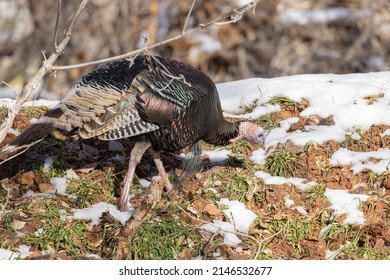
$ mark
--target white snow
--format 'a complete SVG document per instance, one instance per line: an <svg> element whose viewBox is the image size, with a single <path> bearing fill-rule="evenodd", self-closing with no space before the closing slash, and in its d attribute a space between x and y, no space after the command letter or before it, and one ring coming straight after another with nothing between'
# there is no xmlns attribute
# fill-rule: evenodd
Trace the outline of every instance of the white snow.
<svg viewBox="0 0 390 280"><path fill-rule="evenodd" d="M140 179L139 180L139 181L141 185L141 186L145 187L149 187L151 185L151 181L150 181L146 179L142 178Z"/></svg>
<svg viewBox="0 0 390 280"><path fill-rule="evenodd" d="M307 116L315 114L324 118L332 115L336 126L346 129L352 130L356 127L367 128L375 124L386 124L390 125L390 115L388 114L390 98L390 72L384 71L372 73L335 75L336 74L310 74L273 78L269 79L261 78L254 78L219 84L217 86L220 95L222 107L226 112L233 113L237 113L242 112L242 109L255 103L261 106L265 104L274 96L284 96L296 101L307 99L311 105L301 112L301 116ZM378 101L368 105L367 100L363 97L377 95L383 93L383 97L378 99ZM321 129L320 126L311 129Z"/></svg>
<svg viewBox="0 0 390 280"><path fill-rule="evenodd" d="M227 219L228 219L230 223L234 225L235 229L239 231L244 233L248 233L250 227L256 218L256 215L252 211L247 209L243 203L236 200L231 201L226 198L222 198L219 203L228 208L222 211Z"/></svg>
<svg viewBox="0 0 390 280"><path fill-rule="evenodd" d="M339 248L333 251L330 250L326 251L325 255L325 259L328 260L332 260L336 258L344 249L350 245L350 242L348 241L347 240L346 244L341 244Z"/></svg>
<svg viewBox="0 0 390 280"><path fill-rule="evenodd" d="M43 169L44 172L48 172L50 170L54 163L54 158L50 156L49 156L45 159Z"/></svg>
<svg viewBox="0 0 390 280"><path fill-rule="evenodd" d="M30 250L30 246L22 245L21 244L18 248L12 251L11 250L1 249L0 247L0 260L12 260L18 258L23 259L29 256L29 255L33 253L28 250Z"/></svg>
<svg viewBox="0 0 390 280"><path fill-rule="evenodd" d="M116 205L111 204L104 202L100 202L95 204L88 208L80 209L71 209L74 213L74 217L69 217L67 218L83 219L92 221L91 225L96 225L100 223L100 219L103 213L104 212L108 212L117 220L124 226L131 217L133 213L132 209L131 211L124 212L119 211Z"/></svg>
<svg viewBox="0 0 390 280"><path fill-rule="evenodd" d="M360 194L351 194L346 190L340 190L326 189L325 194L331 204L330 209L334 210L336 215L346 214L347 218L342 222L345 224L356 224L360 225L364 224L364 219L363 212L358 209L360 203L366 201L369 196Z"/></svg>
<svg viewBox="0 0 390 280"><path fill-rule="evenodd" d="M226 207L223 211L224 215L228 222L220 220L215 220L211 223L206 224L200 227L203 229L216 233L218 232L224 239L224 243L228 245L236 245L242 242L236 234L235 235L236 231L244 233L248 233L250 227L256 219L256 215L252 211L247 209L243 203L235 200L231 201L226 198L222 198L218 203Z"/></svg>
<svg viewBox="0 0 390 280"><path fill-rule="evenodd" d="M308 214L306 210L301 206L297 206L296 209L301 215L307 215Z"/></svg>
<svg viewBox="0 0 390 280"><path fill-rule="evenodd" d="M12 128L10 128L8 132L8 133L15 134L13 135L17 136L21 133L20 132Z"/></svg>
<svg viewBox="0 0 390 280"><path fill-rule="evenodd" d="M296 203L292 200L287 198L285 198L285 202L284 205L289 208Z"/></svg>
<svg viewBox="0 0 390 280"><path fill-rule="evenodd" d="M352 165L351 169L355 174L368 169L374 172L374 173L381 174L386 171L390 170L390 149L378 149L377 151L365 152L356 152L343 148L341 148L333 154L330 160L330 165ZM376 163L371 160L376 159L377 161Z"/></svg>
<svg viewBox="0 0 390 280"><path fill-rule="evenodd" d="M23 106L45 106L49 108L50 109L55 107L60 102L57 100L51 100L39 99L37 100L24 102ZM12 106L15 102L15 100L8 98L1 98L0 101L0 107L5 106Z"/></svg>
<svg viewBox="0 0 390 280"><path fill-rule="evenodd" d="M224 149L217 149L213 150L202 150L202 156L206 156L209 160L212 163L217 164L221 164L225 162L229 159L229 155L231 152L230 150ZM186 156L191 155L189 154L193 152L188 152L190 153L181 153L179 156L180 159L184 159Z"/></svg>
<svg viewBox="0 0 390 280"><path fill-rule="evenodd" d="M229 150L224 149L221 149L217 150L206 150L202 151L202 154L207 156L209 159L211 163L222 163L228 160L230 152Z"/></svg>
<svg viewBox="0 0 390 280"><path fill-rule="evenodd" d="M381 137L390 136L390 129L388 129L384 131L381 135Z"/></svg>
<svg viewBox="0 0 390 280"><path fill-rule="evenodd" d="M201 228L211 232L213 233L217 233L218 232L224 239L224 244L231 245L236 245L241 243L241 241L235 233L234 227L231 223L225 222L221 220L216 220L211 223L206 224L202 226L201 227Z"/></svg>
<svg viewBox="0 0 390 280"><path fill-rule="evenodd" d="M55 192L62 195L67 195L66 190L67 185L66 178L64 177L54 177L50 179L50 183L56 188Z"/></svg>
<svg viewBox="0 0 390 280"><path fill-rule="evenodd" d="M275 185L292 184L303 190L307 190L316 185L316 183L312 181L308 182L305 182L308 180L301 178L294 178L296 177L287 178L279 176L273 176L263 171L255 171L255 176L263 179L265 185Z"/></svg>

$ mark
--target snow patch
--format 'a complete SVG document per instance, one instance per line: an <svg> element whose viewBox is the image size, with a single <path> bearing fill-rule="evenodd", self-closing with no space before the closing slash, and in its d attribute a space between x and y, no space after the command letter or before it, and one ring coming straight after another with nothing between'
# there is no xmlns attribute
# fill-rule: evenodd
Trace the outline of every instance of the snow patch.
<svg viewBox="0 0 390 280"><path fill-rule="evenodd" d="M333 251L329 250L325 252L325 259L328 260L333 260L337 258L337 257L343 250L345 248L348 246L349 246L350 242L348 240L346 244L339 245L341 246L337 249Z"/></svg>
<svg viewBox="0 0 390 280"><path fill-rule="evenodd" d="M219 233L224 239L224 243L228 245L236 245L241 243L240 238L235 234L237 230L238 232L248 233L250 227L253 223L256 218L256 216L252 211L248 210L242 202L236 201L231 201L225 198L220 200L219 204L223 205L227 207L223 212L228 222L220 220L215 220L211 223L206 224L200 227L211 232L215 233Z"/></svg>
<svg viewBox="0 0 390 280"><path fill-rule="evenodd" d="M341 148L335 152L332 156L330 160L330 165L352 165L351 169L355 175L356 174L367 169L372 171L377 174L381 174L386 171L390 170L390 149L378 149L377 151L365 152L357 152L351 151L345 148ZM377 163L373 162L373 158L377 160Z"/></svg>
<svg viewBox="0 0 390 280"><path fill-rule="evenodd" d="M54 177L50 179L50 183L55 187L55 191L51 191L54 193L55 192L62 195L67 195L66 191L67 185L66 179L68 178L62 177Z"/></svg>
<svg viewBox="0 0 390 280"><path fill-rule="evenodd" d="M202 151L202 154L207 156L209 159L211 163L215 163L217 164L226 162L229 158L230 151L228 150L223 149L221 150L214 150Z"/></svg>
<svg viewBox="0 0 390 280"><path fill-rule="evenodd" d="M100 202L95 204L88 208L80 209L71 209L74 213L74 217L67 217L70 218L92 220L92 225L96 225L100 223L102 214L105 212L108 212L117 220L124 226L128 220L132 217L133 210L128 211L124 212L119 211L115 205L104 202Z"/></svg>
<svg viewBox="0 0 390 280"><path fill-rule="evenodd" d="M363 202L367 200L369 196L360 194L351 194L346 190L340 190L326 189L325 194L331 204L330 209L334 210L336 215L346 214L347 218L342 222L345 224L355 224L360 225L364 224L364 217L363 212L358 209L359 205Z"/></svg>
<svg viewBox="0 0 390 280"><path fill-rule="evenodd" d="M390 129L386 129L381 135L381 137L390 136Z"/></svg>
<svg viewBox="0 0 390 280"><path fill-rule="evenodd" d="M50 170L54 163L54 158L50 156L48 156L44 161L43 171L46 172L48 172Z"/></svg>
<svg viewBox="0 0 390 280"><path fill-rule="evenodd" d="M296 203L292 200L287 198L286 197L284 205L289 208Z"/></svg>
<svg viewBox="0 0 390 280"><path fill-rule="evenodd" d="M260 178L263 179L264 183L267 185L275 185L292 184L298 187L299 189L304 190L310 189L312 187L316 185L316 183L312 181L308 182L305 182L308 180L301 178L297 178L293 177L291 178L287 178L279 176L273 176L265 172L261 171L255 171L255 176Z"/></svg>
<svg viewBox="0 0 390 280"><path fill-rule="evenodd" d="M235 232L234 226L231 223L225 222L221 220L216 220L211 223L206 224L202 226L201 227L201 228L211 232L214 233L219 233L224 239L224 244L231 245L236 245L241 243L241 241L234 232Z"/></svg>
<svg viewBox="0 0 390 280"><path fill-rule="evenodd" d="M20 245L18 248L12 251L11 250L1 249L0 247L0 260L7 260L20 259L24 259L33 253L31 252L30 251L30 246L24 245Z"/></svg>
<svg viewBox="0 0 390 280"><path fill-rule="evenodd" d="M227 207L227 209L223 210L224 216L228 219L230 223L234 225L236 229L237 230L241 232L248 233L249 229L249 228L253 223L256 218L256 216L252 211L247 209L245 205L241 202L237 201L238 200L231 201L226 198L222 198L219 203Z"/></svg>
<svg viewBox="0 0 390 280"><path fill-rule="evenodd" d="M151 185L151 181L150 181L146 179L142 179L144 178L140 179L139 180L139 181L142 187L149 187Z"/></svg>

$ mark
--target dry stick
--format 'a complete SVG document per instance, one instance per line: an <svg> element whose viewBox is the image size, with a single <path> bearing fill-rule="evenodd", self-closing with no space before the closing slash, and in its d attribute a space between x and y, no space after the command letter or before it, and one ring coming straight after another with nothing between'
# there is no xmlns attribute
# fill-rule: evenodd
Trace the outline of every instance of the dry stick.
<svg viewBox="0 0 390 280"><path fill-rule="evenodd" d="M223 25L233 23L239 21L246 12L256 6L257 0L256 0L238 9L235 9L229 14L213 21L208 22L204 24L199 24L198 27L180 34L168 39L145 47L140 49L135 50L124 54L107 58L84 63L70 65L64 66L50 66L49 71L53 71L66 70L84 67L105 63L111 62L117 60L127 58L136 54L159 47L171 42L199 31L210 27L214 25Z"/></svg>
<svg viewBox="0 0 390 280"><path fill-rule="evenodd" d="M57 41L58 27L60 15L60 13L62 5L62 0L58 0L57 17L56 15L55 29L53 42L54 50L54 52L57 46Z"/></svg>
<svg viewBox="0 0 390 280"><path fill-rule="evenodd" d="M196 0L193 0L192 4L186 18L182 31L182 34L184 34L186 30L189 19L195 4Z"/></svg>
<svg viewBox="0 0 390 280"><path fill-rule="evenodd" d="M23 150L15 154L0 162L0 166L1 165L7 162L25 152L31 147L35 145L44 139L40 139L34 142L24 146Z"/></svg>
<svg viewBox="0 0 390 280"><path fill-rule="evenodd" d="M20 110L24 102L27 100L31 93L38 85L46 74L51 70L53 65L60 55L62 55L66 47L70 40L73 28L79 17L82 11L85 7L89 0L83 0L75 14L74 14L68 27L66 30L64 37L61 43L55 47L55 51L51 54L49 58L43 60L43 64L39 70L35 75L23 89L20 95L16 96L16 102L12 108L10 108L8 116L4 121L0 128L0 143L4 140L13 122L16 115Z"/></svg>

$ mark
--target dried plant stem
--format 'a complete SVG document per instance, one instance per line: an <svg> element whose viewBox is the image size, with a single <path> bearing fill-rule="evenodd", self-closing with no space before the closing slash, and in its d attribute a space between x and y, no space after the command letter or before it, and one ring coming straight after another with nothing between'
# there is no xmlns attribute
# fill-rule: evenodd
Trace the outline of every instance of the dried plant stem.
<svg viewBox="0 0 390 280"><path fill-rule="evenodd" d="M182 33L186 33L184 32L186 31L189 19L195 4L196 0L193 0L192 4L186 18L182 31Z"/></svg>
<svg viewBox="0 0 390 280"><path fill-rule="evenodd" d="M58 0L57 17L56 15L55 29L53 41L54 51L57 46L57 41L58 27L60 15L60 13L62 5L62 0Z"/></svg>

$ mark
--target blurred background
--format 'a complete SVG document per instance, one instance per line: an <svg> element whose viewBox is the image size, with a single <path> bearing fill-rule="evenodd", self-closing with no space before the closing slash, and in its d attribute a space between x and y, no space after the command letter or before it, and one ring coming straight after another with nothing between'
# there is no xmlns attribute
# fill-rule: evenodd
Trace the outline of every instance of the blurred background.
<svg viewBox="0 0 390 280"><path fill-rule="evenodd" d="M263 0L258 2L255 12L250 11L237 23L215 27L194 34L156 49L153 53L186 62L204 71L217 83L253 77L274 77L306 73L348 73L390 70L390 0ZM64 53L57 62L57 66L85 62L121 54L144 46L144 38L148 37L148 45L181 34L192 0L91 0L74 29L71 41ZM41 65L43 57L42 52L49 56L53 50L53 40L57 6L57 0L0 0L0 81L4 81L16 89L20 88L34 75ZM233 9L250 2L246 0L197 0L190 18L187 30L228 13ZM38 98L59 99L84 74L97 66L56 72L55 76L47 76L39 90ZM59 25L58 42L62 39L63 31L80 2L63 0ZM0 97L13 97L12 89L3 85L0 93Z"/></svg>

